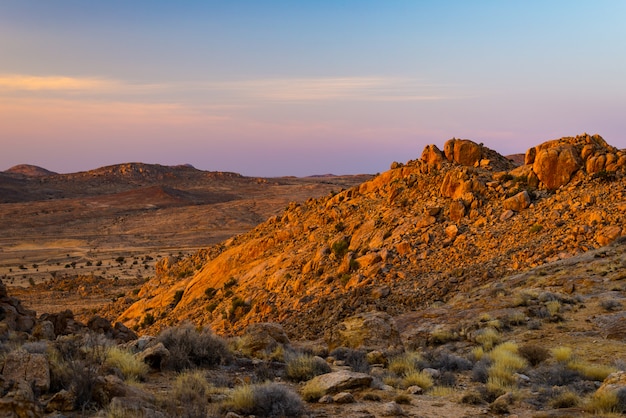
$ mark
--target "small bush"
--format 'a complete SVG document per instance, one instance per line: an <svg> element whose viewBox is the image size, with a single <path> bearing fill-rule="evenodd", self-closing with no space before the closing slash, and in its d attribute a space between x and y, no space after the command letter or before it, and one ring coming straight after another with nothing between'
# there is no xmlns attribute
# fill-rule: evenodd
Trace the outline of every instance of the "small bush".
<svg viewBox="0 0 626 418"><path fill-rule="evenodd" d="M347 366L351 367L352 370L356 372L368 373L370 369L370 365L367 359L367 353L360 350L356 350L345 347L339 347L332 351L329 355L341 361L344 361Z"/></svg>
<svg viewBox="0 0 626 418"><path fill-rule="evenodd" d="M536 366L547 359L550 354L548 350L544 347L532 344L527 344L519 348L519 353L523 358L527 360L530 365Z"/></svg>
<svg viewBox="0 0 626 418"><path fill-rule="evenodd" d="M398 404L402 404L407 405L411 404L411 399L408 395L404 394L400 394L396 396L395 395L394 401Z"/></svg>
<svg viewBox="0 0 626 418"><path fill-rule="evenodd" d="M430 367L437 369L441 371L464 371L472 369L472 362L464 358L450 353L446 351L444 351L432 356L427 357Z"/></svg>
<svg viewBox="0 0 626 418"><path fill-rule="evenodd" d="M332 252L334 253L337 258L342 258L348 251L349 246L349 242L346 240L341 240L334 243L333 244L331 248Z"/></svg>
<svg viewBox="0 0 626 418"><path fill-rule="evenodd" d="M545 304L546 308L551 316L555 316L560 312L561 308L561 302L557 300L550 300L552 301L547 301Z"/></svg>
<svg viewBox="0 0 626 418"><path fill-rule="evenodd" d="M605 311L610 312L617 310L622 308L622 304L617 300L613 299L608 299L600 301L600 305Z"/></svg>
<svg viewBox="0 0 626 418"><path fill-rule="evenodd" d="M299 396L287 387L277 383L267 383L258 385L244 386L235 389L229 400L224 403L223 409L245 415L253 415L261 417L293 417L302 415L305 411L304 406Z"/></svg>
<svg viewBox="0 0 626 418"><path fill-rule="evenodd" d="M472 370L472 380L478 382L482 383L486 383L488 379L489 375L489 368L491 365L491 361L488 357L484 357L484 358L477 362L474 366Z"/></svg>
<svg viewBox="0 0 626 418"><path fill-rule="evenodd" d="M322 358L305 354L300 354L288 359L286 371L289 378L295 381L306 381L311 379L315 376L331 372L331 367Z"/></svg>
<svg viewBox="0 0 626 418"><path fill-rule="evenodd" d="M149 370L148 366L143 362L139 360L131 353L118 347L110 347L106 352L105 366L118 369L126 380L135 381L140 381L144 379Z"/></svg>
<svg viewBox="0 0 626 418"><path fill-rule="evenodd" d="M368 392L364 394L362 398L365 402L366 401L380 402L382 398L377 394L372 392Z"/></svg>
<svg viewBox="0 0 626 418"><path fill-rule="evenodd" d="M484 404L485 402L482 397L480 393L472 391L464 394L461 399L461 403L466 404L473 405L477 405Z"/></svg>
<svg viewBox="0 0 626 418"><path fill-rule="evenodd" d="M556 364L547 366L543 365L532 371L530 375L532 379L549 386L563 386L572 384L581 380L581 375L576 371L567 368L564 363L558 363Z"/></svg>
<svg viewBox="0 0 626 418"><path fill-rule="evenodd" d="M569 408L578 406L580 403L580 399L578 395L570 391L564 391L558 395L550 401L550 406L556 409Z"/></svg>
<svg viewBox="0 0 626 418"><path fill-rule="evenodd" d="M251 414L254 407L255 403L252 386L248 385L244 385L235 388L231 394L228 399L223 405L223 409L226 411L231 411L236 412L242 414Z"/></svg>
<svg viewBox="0 0 626 418"><path fill-rule="evenodd" d="M199 418L206 417L208 402L208 395L210 387L202 372L198 371L185 371L178 375L173 385L171 393L173 397L182 408L184 418Z"/></svg>
<svg viewBox="0 0 626 418"><path fill-rule="evenodd" d="M166 367L179 371L196 366L212 366L226 363L231 358L225 341L208 330L203 330L199 332L190 324L185 324L178 327L165 329L157 338L157 342L161 342L170 351L170 355Z"/></svg>

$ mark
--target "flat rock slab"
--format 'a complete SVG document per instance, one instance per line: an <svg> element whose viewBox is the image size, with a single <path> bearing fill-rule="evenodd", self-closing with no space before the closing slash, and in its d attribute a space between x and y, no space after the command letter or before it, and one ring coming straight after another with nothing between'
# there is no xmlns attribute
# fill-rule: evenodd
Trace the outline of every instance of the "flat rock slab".
<svg viewBox="0 0 626 418"><path fill-rule="evenodd" d="M335 372L329 373L317 376L310 381L310 384L313 384L323 390L323 394L336 393L351 389L369 387L373 379L370 375L364 373L360 373L343 370Z"/></svg>

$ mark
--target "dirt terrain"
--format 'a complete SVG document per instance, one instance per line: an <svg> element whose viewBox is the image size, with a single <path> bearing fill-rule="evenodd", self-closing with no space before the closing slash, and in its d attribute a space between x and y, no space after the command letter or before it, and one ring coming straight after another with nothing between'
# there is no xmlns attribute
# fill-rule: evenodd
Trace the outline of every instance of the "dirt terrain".
<svg viewBox="0 0 626 418"><path fill-rule="evenodd" d="M92 274L108 278L131 279L154 276L154 264L160 258L192 252L247 231L270 216L280 213L292 201L302 201L358 184L371 176L325 176L305 178L251 178L232 173L200 171L188 166L169 167L132 163L102 168L86 172L59 175L29 166L21 166L0 174L0 275L10 285L26 285L25 280L41 281L56 276Z"/></svg>

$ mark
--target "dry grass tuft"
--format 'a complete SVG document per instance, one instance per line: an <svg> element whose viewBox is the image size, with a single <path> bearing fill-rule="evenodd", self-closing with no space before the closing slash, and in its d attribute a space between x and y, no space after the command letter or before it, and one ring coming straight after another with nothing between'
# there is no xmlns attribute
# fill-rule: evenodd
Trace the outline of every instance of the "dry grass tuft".
<svg viewBox="0 0 626 418"><path fill-rule="evenodd" d="M304 385L301 390L301 395L304 400L308 402L317 402L321 397L325 395L325 390L315 380L311 380Z"/></svg>
<svg viewBox="0 0 626 418"><path fill-rule="evenodd" d="M131 353L118 347L110 347L107 351L105 361L105 366L118 369L126 380L131 381L142 381L149 371L149 367L144 363L138 359Z"/></svg>
<svg viewBox="0 0 626 418"><path fill-rule="evenodd" d="M551 353L553 358L558 362L565 363L569 362L572 358L573 356L573 352L571 348L569 347L564 346L560 346L554 348L550 350Z"/></svg>
<svg viewBox="0 0 626 418"><path fill-rule="evenodd" d="M420 363L424 360L419 352L410 351L399 355L392 358L389 362L388 369L397 375L402 376L416 371L420 369Z"/></svg>
<svg viewBox="0 0 626 418"><path fill-rule="evenodd" d="M497 330L493 328L485 328L478 331L477 335L475 337L475 341L482 346L484 350L488 351L492 349L500 340L500 336Z"/></svg>
<svg viewBox="0 0 626 418"><path fill-rule="evenodd" d="M305 354L298 354L287 360L287 376L294 381L306 381L311 379L315 376L331 372L331 367L322 358Z"/></svg>
<svg viewBox="0 0 626 418"><path fill-rule="evenodd" d="M434 383L431 375L422 371L414 371L405 375L402 381L403 387L418 386L425 390L427 390L433 387Z"/></svg>

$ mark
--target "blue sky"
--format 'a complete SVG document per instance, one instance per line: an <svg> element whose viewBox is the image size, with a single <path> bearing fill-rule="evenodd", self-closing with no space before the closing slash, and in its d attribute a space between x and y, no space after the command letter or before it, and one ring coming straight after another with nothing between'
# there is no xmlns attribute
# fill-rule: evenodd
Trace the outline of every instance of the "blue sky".
<svg viewBox="0 0 626 418"><path fill-rule="evenodd" d="M519 152L546 140L583 133L600 133L611 145L626 148L626 24L626 2L620 1L305 1L57 1L0 0L0 170L22 163L36 164L58 172L74 172L127 161L167 164L191 163L198 168L263 176L360 173L385 171L391 162L418 158L425 144L442 144L451 137L470 138L504 154Z"/></svg>

